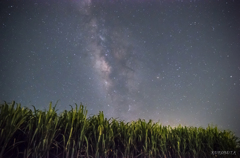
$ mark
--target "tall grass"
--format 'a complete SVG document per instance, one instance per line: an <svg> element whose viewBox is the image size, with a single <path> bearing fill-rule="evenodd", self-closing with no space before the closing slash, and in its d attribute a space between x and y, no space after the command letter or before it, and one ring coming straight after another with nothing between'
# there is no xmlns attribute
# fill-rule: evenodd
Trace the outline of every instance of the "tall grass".
<svg viewBox="0 0 240 158"><path fill-rule="evenodd" d="M87 110L81 103L79 107L75 104L75 108L71 107L70 111L65 111L58 115L55 110L56 104L53 108L50 102L48 111L37 110L33 105L33 110L27 108L23 108L19 103L15 109L15 101L8 105L6 102L0 106L0 158L10 157L33 158L69 158L92 157L124 157L128 158L137 157L222 157L235 157L239 156L240 140L232 132L227 130L221 131L216 127L209 125L206 129L201 127L184 127L180 125L174 128L170 126L164 126L159 123L153 123L152 119L147 122L141 119L126 123L123 121L112 118L108 120L101 110L98 115L94 115L87 118ZM237 155L212 155L212 151L235 151Z"/></svg>

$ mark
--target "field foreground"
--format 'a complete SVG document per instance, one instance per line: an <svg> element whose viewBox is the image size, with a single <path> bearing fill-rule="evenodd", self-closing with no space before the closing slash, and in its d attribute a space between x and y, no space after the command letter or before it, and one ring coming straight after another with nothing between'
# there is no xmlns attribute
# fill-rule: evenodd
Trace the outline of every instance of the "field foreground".
<svg viewBox="0 0 240 158"><path fill-rule="evenodd" d="M153 123L151 119L149 122L140 119L136 121L126 123L113 118L107 120L101 110L98 114L87 118L87 109L80 103L79 109L76 103L76 108L69 111L65 111L58 115L55 110L56 106L52 107L52 103L49 104L49 111L44 111L38 110L33 106L34 110L21 106L13 101L11 105L6 103L0 105L0 158L52 158L69 158L92 157L124 157L128 158L137 157L181 157L183 158L187 157L191 158L196 157L240 157L240 140L230 131L226 130L220 131L217 127L209 126L205 129L201 127L184 127L180 125L175 128L168 126L163 126L159 123Z"/></svg>

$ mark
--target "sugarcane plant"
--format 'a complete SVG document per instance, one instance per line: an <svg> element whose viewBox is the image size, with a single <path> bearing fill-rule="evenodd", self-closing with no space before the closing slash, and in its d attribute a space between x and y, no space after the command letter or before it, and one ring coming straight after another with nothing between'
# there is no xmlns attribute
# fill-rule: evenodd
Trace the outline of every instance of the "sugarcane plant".
<svg viewBox="0 0 240 158"><path fill-rule="evenodd" d="M124 157L128 158L139 157L158 157L162 158L169 157L177 157L181 158L190 157L239 157L240 142L239 138L235 136L233 132L226 130L221 131L216 126L210 125L206 128L200 127L189 127L180 125L174 128L170 126L164 126L158 122L155 123L151 120L147 121L140 119L131 122L127 122L113 118L108 119L104 117L104 112L100 110L99 114L87 117L88 110L81 103L79 107L76 103L74 109L71 105L71 111L64 110L61 114L57 114L56 105L53 108L50 102L48 110L37 110L33 105L33 110L25 107L21 107L21 104L16 104L14 101L9 104L5 103L0 105L0 158L10 157L29 158L81 158L85 157L106 158L113 158ZM213 154L213 151L234 151L230 156L229 154L221 155Z"/></svg>

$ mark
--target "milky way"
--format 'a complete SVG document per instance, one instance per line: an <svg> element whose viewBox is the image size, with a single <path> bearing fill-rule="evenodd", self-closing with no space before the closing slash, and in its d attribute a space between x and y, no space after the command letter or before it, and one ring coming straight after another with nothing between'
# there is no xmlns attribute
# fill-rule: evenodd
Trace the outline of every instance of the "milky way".
<svg viewBox="0 0 240 158"><path fill-rule="evenodd" d="M0 57L0 86L1 90L0 97L1 102L5 101L10 102L14 100L24 106L30 107L34 105L40 109L46 108L51 100L54 104L59 100L57 107L59 112L70 109L69 104L82 103L87 106L89 116L102 110L107 118L112 117L127 121L140 119L159 121L165 125L175 126L179 124L190 126L201 126L205 127L209 124L217 125L222 129L229 129L240 134L238 122L240 118L240 100L238 96L240 92L240 28L239 13L240 3L232 0L220 1L211 0L207 1L196 0L148 1L143 0L139 1L131 0L117 1L95 0L68 1L62 0L56 1L1 1Z"/></svg>
<svg viewBox="0 0 240 158"><path fill-rule="evenodd" d="M139 82L138 75L138 70L136 70L140 65L136 58L137 50L136 41L134 44L134 39L131 38L131 32L124 27L120 27L120 26L116 24L112 27L107 26L105 18L99 18L92 16L91 10L83 10L87 15L91 15L88 23L86 23L84 27L88 37L87 38L86 46L87 54L91 59L92 66L97 73L95 77L96 82L100 85L100 88L96 89L101 95L107 103L107 107L103 110L108 113L113 117L119 117L122 119L126 119L133 119L135 113L135 116L139 111L140 106L141 108L141 103L137 101L136 94L139 90L138 89ZM90 5L91 2L88 1L85 5Z"/></svg>

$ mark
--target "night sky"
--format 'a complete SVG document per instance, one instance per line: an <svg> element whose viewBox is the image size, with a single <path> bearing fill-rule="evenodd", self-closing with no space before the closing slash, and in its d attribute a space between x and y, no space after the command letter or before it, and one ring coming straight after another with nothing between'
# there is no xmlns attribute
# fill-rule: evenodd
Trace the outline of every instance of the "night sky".
<svg viewBox="0 0 240 158"><path fill-rule="evenodd" d="M58 113L72 108L68 105L82 104L88 107L88 116L97 114L102 110L107 118L112 117L127 121L140 119L159 121L164 125L175 126L179 124L188 126L205 127L209 124L217 125L221 129L228 129L240 136L240 4L238 0L137 0L45 0L26 0L22 1L12 0L0 0L0 101L12 102L14 100L22 105L32 109L31 105L42 110L47 109L50 102L57 103Z"/></svg>

